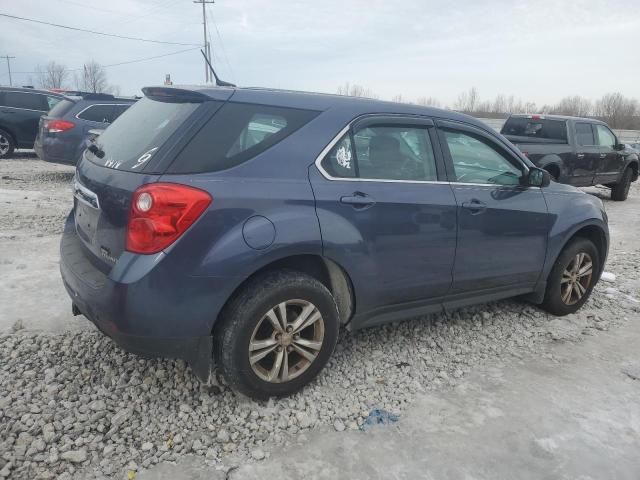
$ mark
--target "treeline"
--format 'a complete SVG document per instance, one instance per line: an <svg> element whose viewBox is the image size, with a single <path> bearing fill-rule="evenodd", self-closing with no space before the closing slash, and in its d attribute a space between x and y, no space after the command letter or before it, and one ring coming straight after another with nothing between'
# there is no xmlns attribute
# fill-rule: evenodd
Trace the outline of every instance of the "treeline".
<svg viewBox="0 0 640 480"><path fill-rule="evenodd" d="M538 105L534 102L529 102L518 99L513 96L499 95L489 100L482 100L477 89L475 87L461 93L452 105L445 105L435 97L420 97L414 100L398 95L392 97L392 101L449 109L468 113L476 116L503 117L513 113L533 113L567 115L585 117L597 117L607 122L612 128L640 130L640 103L638 99L626 97L618 92L610 93L594 101L585 98L577 95L563 98L558 103L551 105ZM369 89L359 85L347 82L337 89L337 94L378 99L377 95Z"/></svg>
<svg viewBox="0 0 640 480"><path fill-rule="evenodd" d="M109 83L105 68L94 60L91 60L83 64L82 68L72 70L68 69L65 65L52 61L43 67L38 65L36 68L36 83L39 88L48 89L74 89L86 92L97 93L106 93L119 94L120 90L118 86ZM30 78L30 84L33 84L33 78Z"/></svg>

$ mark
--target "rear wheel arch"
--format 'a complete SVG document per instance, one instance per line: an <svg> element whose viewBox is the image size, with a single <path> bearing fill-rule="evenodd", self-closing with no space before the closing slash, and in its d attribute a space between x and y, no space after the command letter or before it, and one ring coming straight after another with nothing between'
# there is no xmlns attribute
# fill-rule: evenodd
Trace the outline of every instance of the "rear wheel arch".
<svg viewBox="0 0 640 480"><path fill-rule="evenodd" d="M320 255L308 254L302 254L283 257L273 261L263 266L251 274L235 288L219 312L223 312L226 306L257 278L265 276L278 271L290 271L303 273L317 280L325 286L333 296L338 308L341 323L345 324L349 321L354 311L355 301L353 285L349 276L343 268L335 262ZM214 327L217 323L217 318Z"/></svg>
<svg viewBox="0 0 640 480"><path fill-rule="evenodd" d="M9 128L3 125L0 125L0 129L10 135L12 139L14 142L15 143L17 142L17 138L14 132Z"/></svg>

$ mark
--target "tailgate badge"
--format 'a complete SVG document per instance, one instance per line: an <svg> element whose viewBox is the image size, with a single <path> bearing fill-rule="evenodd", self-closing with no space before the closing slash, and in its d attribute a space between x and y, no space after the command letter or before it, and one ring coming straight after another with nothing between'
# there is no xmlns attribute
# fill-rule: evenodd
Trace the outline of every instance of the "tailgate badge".
<svg viewBox="0 0 640 480"><path fill-rule="evenodd" d="M102 257L108 260L113 263L116 263L117 260L112 256L110 251L107 247L101 246L100 249L100 253Z"/></svg>

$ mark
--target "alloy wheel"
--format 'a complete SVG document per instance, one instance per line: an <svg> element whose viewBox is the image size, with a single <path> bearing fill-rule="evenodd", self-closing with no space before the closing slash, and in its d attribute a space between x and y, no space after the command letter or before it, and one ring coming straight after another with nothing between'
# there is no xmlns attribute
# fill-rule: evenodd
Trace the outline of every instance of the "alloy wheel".
<svg viewBox="0 0 640 480"><path fill-rule="evenodd" d="M10 148L10 144L9 139L4 136L5 135L0 135L0 156L3 156L7 154Z"/></svg>
<svg viewBox="0 0 640 480"><path fill-rule="evenodd" d="M252 370L262 380L272 383L284 383L296 378L307 370L319 354L323 344L325 329L323 317L317 307L308 301L297 299L293 299L278 304L268 311L257 324L250 339L248 356Z"/></svg>
<svg viewBox="0 0 640 480"><path fill-rule="evenodd" d="M578 253L572 260L564 271L562 277L560 288L561 288L561 300L567 305L574 305L582 299L590 287L593 276L593 261L590 255L586 253Z"/></svg>

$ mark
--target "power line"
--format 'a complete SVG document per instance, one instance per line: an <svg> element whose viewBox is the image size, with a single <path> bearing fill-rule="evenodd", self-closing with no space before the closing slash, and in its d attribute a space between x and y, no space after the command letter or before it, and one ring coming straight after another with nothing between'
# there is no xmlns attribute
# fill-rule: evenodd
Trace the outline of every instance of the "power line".
<svg viewBox="0 0 640 480"><path fill-rule="evenodd" d="M212 14L211 17L222 49L224 58L226 63L230 70L233 78L234 83L236 82L236 78L235 73L228 58L224 42L221 35L216 21L214 16Z"/></svg>
<svg viewBox="0 0 640 480"><path fill-rule="evenodd" d="M162 44L186 46L196 46L196 44L190 43L171 42L158 40L147 39L136 37L132 37L101 32L85 29L57 24L33 19L29 18L0 13L0 16L8 18L31 22L65 29L105 36L151 43Z"/></svg>
<svg viewBox="0 0 640 480"><path fill-rule="evenodd" d="M112 67L141 62L155 59L165 57L179 54L200 49L200 47L191 48L169 53L145 58L127 61L112 64L100 65L104 68ZM42 73L39 71L23 71L19 72L13 72L19 74L37 74ZM83 70L84 67L78 67L80 68L64 69L68 72L79 71Z"/></svg>

